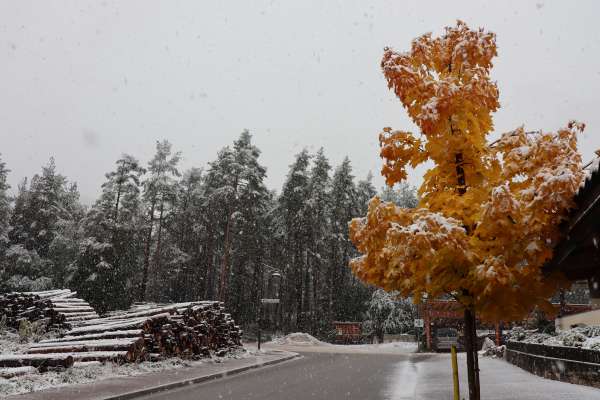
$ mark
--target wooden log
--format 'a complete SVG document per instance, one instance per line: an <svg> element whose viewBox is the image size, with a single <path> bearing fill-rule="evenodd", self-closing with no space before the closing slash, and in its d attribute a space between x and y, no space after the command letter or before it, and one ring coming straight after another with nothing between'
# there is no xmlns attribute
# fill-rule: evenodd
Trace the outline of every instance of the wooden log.
<svg viewBox="0 0 600 400"><path fill-rule="evenodd" d="M59 367L68 368L73 365L74 359L70 354L61 354L43 354L45 355L35 354L5 355L0 355L0 367L14 367L31 366L44 369L50 367Z"/></svg>
<svg viewBox="0 0 600 400"><path fill-rule="evenodd" d="M103 362L101 361L76 361L73 366L72 368L83 368L93 366L99 366L103 365Z"/></svg>
<svg viewBox="0 0 600 400"><path fill-rule="evenodd" d="M31 366L25 366L21 367L5 368L0 369L0 377L7 379L28 374L37 373L38 371L35 367Z"/></svg>
<svg viewBox="0 0 600 400"><path fill-rule="evenodd" d="M66 314L66 318L72 318L85 317L89 317L95 319L96 319L100 318L98 314L94 312L82 312L80 313L71 313L67 315Z"/></svg>
<svg viewBox="0 0 600 400"><path fill-rule="evenodd" d="M153 321L167 320L169 315L170 314L159 314L150 316L138 318L119 320L109 320L104 323L100 323L88 326L83 326L72 329L69 333L70 335L75 336L85 334L100 333L115 330L125 330L139 328L143 328Z"/></svg>
<svg viewBox="0 0 600 400"><path fill-rule="evenodd" d="M50 302L57 305L62 304L79 304L83 303L88 304L85 300L78 298L73 298L75 297L71 298L50 298Z"/></svg>
<svg viewBox="0 0 600 400"><path fill-rule="evenodd" d="M132 337L142 337L144 331L140 329L134 329L132 330L121 330L104 332L93 334L74 336L69 335L61 338L49 339L40 341L39 343L56 343L83 340L106 339L111 339Z"/></svg>
<svg viewBox="0 0 600 400"><path fill-rule="evenodd" d="M134 347L143 345L143 338L139 337L133 338L107 339L73 341L69 341L54 343L37 343L32 345L27 351L29 353L38 353L42 352L47 353L72 352L89 351L120 351L133 349Z"/></svg>
<svg viewBox="0 0 600 400"><path fill-rule="evenodd" d="M77 307L54 307L53 310L54 311L58 313L68 314L73 313L79 313L86 312L95 313L95 311L92 307L86 306L79 306Z"/></svg>
<svg viewBox="0 0 600 400"><path fill-rule="evenodd" d="M95 361L104 362L111 361L116 363L120 363L136 361L135 359L130 359L130 356L127 351L100 351L96 352L84 352L68 353L69 356L72 357L74 361L79 362L86 362Z"/></svg>

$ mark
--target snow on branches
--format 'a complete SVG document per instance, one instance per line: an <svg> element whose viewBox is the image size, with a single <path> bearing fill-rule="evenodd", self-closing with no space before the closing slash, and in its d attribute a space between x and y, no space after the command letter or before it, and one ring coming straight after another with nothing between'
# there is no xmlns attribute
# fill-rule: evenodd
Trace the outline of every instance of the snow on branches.
<svg viewBox="0 0 600 400"><path fill-rule="evenodd" d="M486 138L493 128L492 115L499 107L498 88L489 75L496 52L495 35L482 29L472 30L460 20L455 27L446 28L444 35L436 39L428 33L414 40L410 52L398 53L386 47L381 65L389 86L396 94L421 133L419 138L409 132L385 128L380 135L380 154L384 161L382 172L389 187L407 178L406 169L430 160L434 165L424 176L418 208L408 210L373 198L366 217L350 222L350 237L363 256L352 261L351 266L356 275L367 282L419 299L423 293L435 296L445 293L451 294L467 307L472 307L486 319L519 318L535 305L542 305L557 287L558 281L542 278L540 268L552 256L552 250L559 238L558 226L573 205L573 197L584 178L577 146L577 134L583 131L584 125L573 121L556 132L526 132L522 127L505 134L491 145Z"/></svg>
<svg viewBox="0 0 600 400"><path fill-rule="evenodd" d="M367 217L355 219L350 224L350 238L364 255L351 261L351 267L360 279L377 285L389 291L398 289L405 297L414 293L417 299L424 292L436 295L444 293L444 288L437 285L438 281L447 279L450 286L455 275L449 272L457 269L466 273L466 267L471 264L469 258L468 237L465 230L458 221L424 209L405 209L390 203L383 203L376 197L370 201Z"/></svg>

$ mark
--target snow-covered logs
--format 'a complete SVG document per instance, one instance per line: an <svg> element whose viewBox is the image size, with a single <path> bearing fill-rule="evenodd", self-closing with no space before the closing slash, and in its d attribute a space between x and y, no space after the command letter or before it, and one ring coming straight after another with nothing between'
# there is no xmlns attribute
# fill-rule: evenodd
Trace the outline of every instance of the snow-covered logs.
<svg viewBox="0 0 600 400"><path fill-rule="evenodd" d="M100 318L84 300L74 298L74 292L60 291L29 293L13 293L0 296L2 312L8 316L11 326L18 325L20 318L34 321L46 318L50 326L58 326L68 330L60 337L33 343L24 355L0 356L0 368L21 368L29 366L43 370L56 367L68 368L75 362L103 362L110 361L118 363L153 361L172 356L187 358L210 356L211 352L220 356L241 345L241 330L224 309L223 302L207 301L167 304L136 303L129 310L112 312Z"/></svg>
<svg viewBox="0 0 600 400"><path fill-rule="evenodd" d="M68 331L63 337L41 341L32 345L26 353L33 355L55 357L61 354L67 354L77 361L111 361L120 363L153 360L175 356L186 358L209 356L211 351L220 356L241 345L241 330L224 310L223 303L211 301L168 304L136 304L128 311L113 312L106 317L80 321L77 326Z"/></svg>
<svg viewBox="0 0 600 400"><path fill-rule="evenodd" d="M95 311L85 300L74 297L77 293L67 289L36 292L21 292L9 293L0 295L0 315L6 315L6 322L8 326L18 329L21 321L35 322L42 321L45 325L47 329L67 329L77 325L81 322L90 319L95 319L99 317Z"/></svg>

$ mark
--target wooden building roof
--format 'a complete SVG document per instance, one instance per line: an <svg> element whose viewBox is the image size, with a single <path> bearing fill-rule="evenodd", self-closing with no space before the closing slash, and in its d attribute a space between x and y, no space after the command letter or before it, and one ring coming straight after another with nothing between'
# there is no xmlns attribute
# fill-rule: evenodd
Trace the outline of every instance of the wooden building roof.
<svg viewBox="0 0 600 400"><path fill-rule="evenodd" d="M588 174L584 183L575 197L576 207L571 212L568 219L562 226L563 239L555 249L553 258L544 266L543 270L547 274L557 271L561 271L571 280L587 279L600 273L600 166L600 157L586 167Z"/></svg>

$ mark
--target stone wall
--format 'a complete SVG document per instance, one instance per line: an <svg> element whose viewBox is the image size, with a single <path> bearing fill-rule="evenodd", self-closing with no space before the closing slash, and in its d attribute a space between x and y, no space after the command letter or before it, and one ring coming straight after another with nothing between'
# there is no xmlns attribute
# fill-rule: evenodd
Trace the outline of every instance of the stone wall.
<svg viewBox="0 0 600 400"><path fill-rule="evenodd" d="M544 378L584 385L592 386L600 388L600 351L571 347L555 346L509 341L507 345L505 356L507 361L519 367Z"/></svg>

